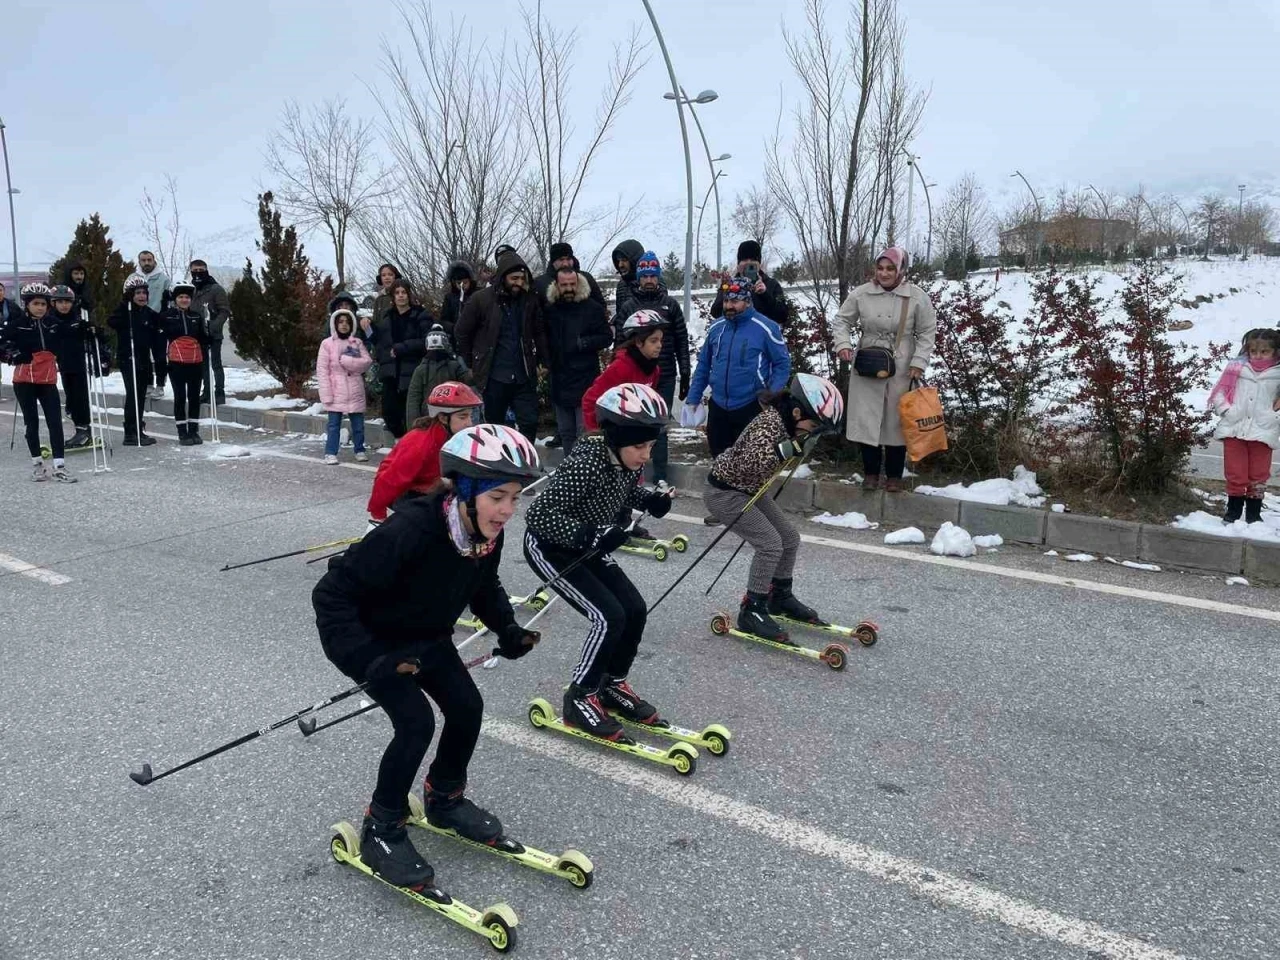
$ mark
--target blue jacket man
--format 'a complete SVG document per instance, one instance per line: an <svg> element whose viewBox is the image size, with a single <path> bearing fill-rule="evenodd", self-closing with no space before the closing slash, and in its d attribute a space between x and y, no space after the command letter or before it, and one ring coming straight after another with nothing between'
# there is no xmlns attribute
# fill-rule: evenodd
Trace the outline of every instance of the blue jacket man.
<svg viewBox="0 0 1280 960"><path fill-rule="evenodd" d="M756 396L762 390L777 391L785 388L790 378L791 360L779 326L771 319L755 311L751 304L751 281L744 277L735 277L721 286L724 315L709 328L698 355L697 366L689 386L689 396L694 402L701 399L707 387L711 387L707 424L707 436L713 458L732 446L743 429L761 411Z"/></svg>

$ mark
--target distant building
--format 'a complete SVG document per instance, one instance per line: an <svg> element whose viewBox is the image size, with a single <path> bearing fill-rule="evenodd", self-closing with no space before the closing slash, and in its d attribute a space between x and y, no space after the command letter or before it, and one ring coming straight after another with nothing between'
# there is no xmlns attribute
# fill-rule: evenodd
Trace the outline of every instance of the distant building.
<svg viewBox="0 0 1280 960"><path fill-rule="evenodd" d="M1037 246L1047 245L1058 249L1075 250L1103 250L1108 257L1120 246L1132 243L1133 231L1130 221L1063 214L1059 214L1045 222L1033 221L1000 232L999 239L1001 256L1016 256L1030 253Z"/></svg>

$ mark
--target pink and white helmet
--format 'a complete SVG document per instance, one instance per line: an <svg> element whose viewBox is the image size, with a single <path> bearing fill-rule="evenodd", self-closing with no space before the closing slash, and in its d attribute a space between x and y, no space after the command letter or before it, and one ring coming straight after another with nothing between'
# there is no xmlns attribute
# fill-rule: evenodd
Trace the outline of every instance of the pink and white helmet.
<svg viewBox="0 0 1280 960"><path fill-rule="evenodd" d="M441 451L441 472L446 476L461 476L479 479L528 481L538 476L542 471L538 455L532 443L519 432L504 425L492 424L479 424L460 430L447 441Z"/></svg>
<svg viewBox="0 0 1280 960"><path fill-rule="evenodd" d="M844 413L844 402L837 387L827 379L807 373L797 373L792 380L790 391L792 398L798 402L806 414L806 418L818 421L822 427L835 430L841 425Z"/></svg>
<svg viewBox="0 0 1280 960"><path fill-rule="evenodd" d="M671 325L663 314L653 309L640 309L633 313L624 320L622 327L622 336L631 337L641 334L646 335L654 330L665 329Z"/></svg>
<svg viewBox="0 0 1280 960"><path fill-rule="evenodd" d="M626 425L636 425L658 427L664 426L669 421L669 409L663 397L647 384L627 383L611 388L597 399L595 408L598 421Z"/></svg>

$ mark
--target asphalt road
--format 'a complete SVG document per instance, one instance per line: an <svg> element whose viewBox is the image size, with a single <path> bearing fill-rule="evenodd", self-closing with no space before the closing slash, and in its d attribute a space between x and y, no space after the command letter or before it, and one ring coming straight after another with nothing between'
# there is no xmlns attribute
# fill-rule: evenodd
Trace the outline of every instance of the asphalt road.
<svg viewBox="0 0 1280 960"><path fill-rule="evenodd" d="M879 535L801 526L836 545L804 544L796 591L836 622L877 619L884 633L877 647L852 650L846 672L707 632L710 613L735 604L746 573L743 556L708 599L701 592L729 551L721 546L652 617L632 680L672 718L692 726L721 721L735 734L728 757L703 756L692 778L527 725L524 708L534 694L556 699L578 654L584 624L560 604L543 616L544 644L525 660L477 672L489 720L471 771L470 795L502 817L512 836L553 851L576 846L596 862L596 884L587 891L433 836L418 836L444 888L475 907L506 900L520 914L518 957L675 958L1275 957L1280 935L1277 590L1228 587L1219 579L1070 565L1008 547L969 566L922 564L918 546L887 557L840 547L880 545ZM0 958L475 958L489 954L482 940L329 858L329 825L361 814L389 728L377 712L305 740L294 727L143 789L125 775L147 759L158 771L349 685L319 652L308 595L322 569L295 559L220 574L221 565L360 533L370 472L319 464L320 444L237 436L259 455L223 463L206 458L213 446L115 451L112 474L79 473L79 485L31 484L21 451L0 459L5 503L0 565L38 564L38 571L0 570L0 836L10 857L0 880ZM693 552L665 562L622 557L646 597L655 598L716 531L678 520L653 527L693 538ZM502 566L509 589L522 593L537 583L512 543ZM1078 589L1067 578L1156 592L1170 602ZM1001 571L1037 571L1046 582L1014 579ZM676 513L701 515L691 498Z"/></svg>

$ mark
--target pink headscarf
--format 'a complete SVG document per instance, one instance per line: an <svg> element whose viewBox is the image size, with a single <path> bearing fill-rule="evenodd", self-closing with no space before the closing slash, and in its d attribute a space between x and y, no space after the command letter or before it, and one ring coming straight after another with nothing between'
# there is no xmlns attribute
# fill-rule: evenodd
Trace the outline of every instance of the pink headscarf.
<svg viewBox="0 0 1280 960"><path fill-rule="evenodd" d="M887 248L876 257L876 263L881 259L887 259L891 261L897 269L898 280L894 287L901 283L904 277L904 265L906 261L907 255L906 251L901 247L897 246L892 246Z"/></svg>
<svg viewBox="0 0 1280 960"><path fill-rule="evenodd" d="M1236 390L1241 372L1246 364L1256 373L1260 373L1280 362L1274 357L1267 359L1251 359L1243 356L1230 361L1209 396L1208 405L1211 409L1224 409L1234 404Z"/></svg>

